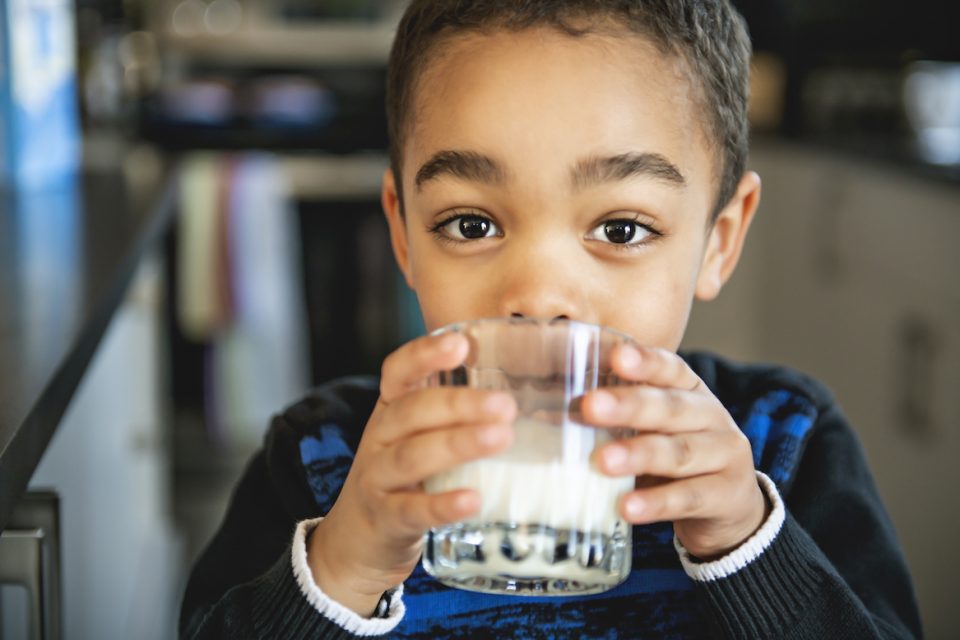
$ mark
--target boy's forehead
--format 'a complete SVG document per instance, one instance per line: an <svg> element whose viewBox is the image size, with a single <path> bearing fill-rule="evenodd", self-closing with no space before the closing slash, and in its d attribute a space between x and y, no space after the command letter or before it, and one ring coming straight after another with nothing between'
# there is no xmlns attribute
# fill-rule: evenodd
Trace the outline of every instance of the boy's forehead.
<svg viewBox="0 0 960 640"><path fill-rule="evenodd" d="M685 63L676 56L669 55L640 35L608 32L574 37L546 27L525 30L467 34L443 41L432 54L417 83L403 153L404 181L410 185L420 169L438 154L451 150L475 152L504 161L509 170L508 156L516 163L562 161L568 169L581 160L635 153L656 154L678 169L688 183L714 186L715 147L705 133L699 97Z"/></svg>

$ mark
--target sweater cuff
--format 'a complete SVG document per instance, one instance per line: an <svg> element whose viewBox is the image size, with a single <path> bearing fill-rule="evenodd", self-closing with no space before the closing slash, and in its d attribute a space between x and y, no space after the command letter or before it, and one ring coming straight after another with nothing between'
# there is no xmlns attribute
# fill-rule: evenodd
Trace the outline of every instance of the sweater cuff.
<svg viewBox="0 0 960 640"><path fill-rule="evenodd" d="M330 640L345 640L355 638L359 635L337 624L333 619L320 613L302 594L294 575L289 555L283 554L266 573L253 581L249 608L254 633L249 637L266 638L286 638L290 639L323 638Z"/></svg>
<svg viewBox="0 0 960 640"><path fill-rule="evenodd" d="M800 620L823 589L826 573L820 564L822 555L816 545L786 511L783 502L769 478L758 472L758 479L774 506L773 512L758 532L736 550L716 562L696 563L677 542L682 562L706 605L705 612L718 637L739 639L782 637L784 629L789 629Z"/></svg>
<svg viewBox="0 0 960 640"><path fill-rule="evenodd" d="M334 622L343 629L357 636L374 636L387 634L397 626L405 614L405 609L402 599L403 584L386 592L380 599L373 618L365 618L331 598L321 590L314 580L312 572L307 561L307 536L323 518L317 518L302 521L297 525L291 550L291 564L294 577L302 595L315 611Z"/></svg>
<svg viewBox="0 0 960 640"><path fill-rule="evenodd" d="M756 471L758 483L772 506L771 513L759 530L733 551L715 561L705 562L697 561L675 536L674 544L679 554L682 566L689 577L697 582L707 582L725 578L741 570L759 557L773 542L779 533L785 520L785 506L773 481L760 471Z"/></svg>

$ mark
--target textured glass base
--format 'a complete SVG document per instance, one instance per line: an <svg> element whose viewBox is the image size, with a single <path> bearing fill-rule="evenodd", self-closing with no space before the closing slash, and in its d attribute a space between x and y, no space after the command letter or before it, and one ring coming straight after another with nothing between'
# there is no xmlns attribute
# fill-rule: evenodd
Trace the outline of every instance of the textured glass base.
<svg viewBox="0 0 960 640"><path fill-rule="evenodd" d="M495 523L482 525L460 524L432 530L428 535L423 560L424 570L448 586L493 594L538 595L579 595L603 592L621 583L630 571L630 529L621 521L616 527L612 536L544 526Z"/></svg>

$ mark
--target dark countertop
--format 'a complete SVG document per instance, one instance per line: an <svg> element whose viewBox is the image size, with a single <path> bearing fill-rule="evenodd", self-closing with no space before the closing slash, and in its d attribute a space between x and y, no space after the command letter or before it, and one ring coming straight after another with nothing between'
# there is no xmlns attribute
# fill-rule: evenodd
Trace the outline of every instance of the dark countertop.
<svg viewBox="0 0 960 640"><path fill-rule="evenodd" d="M173 180L166 180L163 187L133 192L120 170L85 174L75 185L26 194L0 191L0 531L5 527L59 423L113 315L118 308L144 254L159 241L171 220L174 208Z"/></svg>

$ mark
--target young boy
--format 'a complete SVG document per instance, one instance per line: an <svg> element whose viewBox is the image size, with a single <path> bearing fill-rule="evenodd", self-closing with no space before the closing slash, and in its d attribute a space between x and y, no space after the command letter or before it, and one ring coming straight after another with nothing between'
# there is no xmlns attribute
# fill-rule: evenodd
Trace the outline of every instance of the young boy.
<svg viewBox="0 0 960 640"><path fill-rule="evenodd" d="M566 318L605 325L632 335L646 347L620 353L619 375L643 384L592 393L582 401L586 418L599 427L630 426L633 437L595 451L596 464L605 474L637 476L637 488L619 504L624 517L634 525L633 575L617 588L594 596L518 598L449 590L427 576L418 562L427 528L464 519L477 510L482 496L467 490L427 496L420 484L428 475L508 448L516 408L510 396L477 390L424 387L429 374L461 364L467 347L461 336L424 337L402 346L385 361L380 380L350 379L327 384L277 418L237 489L222 527L194 569L184 600L180 631L187 637L532 637L907 638L921 635L909 574L855 437L827 393L813 381L781 368L738 366L707 354L676 355L693 298L712 299L732 273L760 197L759 177L745 170L749 43L742 21L724 0L414 0L402 20L390 58L388 102L392 166L384 178L382 199L398 264L417 296L428 331L456 321L495 316Z"/></svg>

